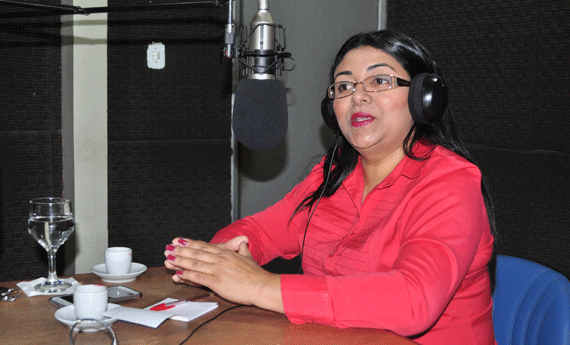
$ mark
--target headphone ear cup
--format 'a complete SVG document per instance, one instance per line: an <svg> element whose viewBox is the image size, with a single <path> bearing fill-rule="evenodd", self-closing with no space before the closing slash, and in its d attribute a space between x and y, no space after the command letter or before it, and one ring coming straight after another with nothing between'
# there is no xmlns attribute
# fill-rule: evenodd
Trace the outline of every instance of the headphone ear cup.
<svg viewBox="0 0 570 345"><path fill-rule="evenodd" d="M409 91L408 102L409 107L413 120L419 124L427 124L439 121L443 116L447 107L448 97L448 93L446 85L444 85L442 78L434 74L424 73L420 73L412 79Z"/></svg>
<svg viewBox="0 0 570 345"><path fill-rule="evenodd" d="M333 100L326 96L321 102L321 113L324 121L331 130L336 134L340 132L340 128L339 128L337 119L335 113L334 114Z"/></svg>

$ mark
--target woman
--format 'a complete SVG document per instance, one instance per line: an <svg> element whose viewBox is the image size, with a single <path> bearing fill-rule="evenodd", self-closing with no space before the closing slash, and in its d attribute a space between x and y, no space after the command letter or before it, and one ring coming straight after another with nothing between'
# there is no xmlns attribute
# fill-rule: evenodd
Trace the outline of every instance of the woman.
<svg viewBox="0 0 570 345"><path fill-rule="evenodd" d="M338 128L337 143L308 176L279 202L262 212L235 222L217 233L210 244L179 238L166 247L166 267L176 270L173 281L207 286L223 297L233 301L283 313L294 323L313 322L341 327L367 327L388 329L413 338L421 344L494 344L491 291L494 273L493 214L485 183L456 134L451 112L448 107L430 123L412 117L408 96L421 73L439 74L436 65L422 46L406 36L388 30L355 35L346 42L338 53L331 70L331 84L327 93L334 111L331 128ZM302 254L303 275L276 275L263 270L260 266L277 257L291 258Z"/></svg>

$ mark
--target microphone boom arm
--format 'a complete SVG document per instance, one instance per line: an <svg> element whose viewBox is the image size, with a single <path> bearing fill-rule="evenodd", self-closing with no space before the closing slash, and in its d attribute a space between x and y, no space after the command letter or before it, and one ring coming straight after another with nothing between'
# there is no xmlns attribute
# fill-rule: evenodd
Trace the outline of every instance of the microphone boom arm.
<svg viewBox="0 0 570 345"><path fill-rule="evenodd" d="M88 15L94 13L129 12L136 11L173 10L196 6L201 7L219 7L228 2L228 0L211 0L173 3L167 4L154 4L131 6L121 6L93 7L83 8L78 6L41 4L11 0L0 0L0 5L5 5L17 7L21 7L40 10L36 12L17 12L0 14L0 18L15 18L39 16L60 15L76 15L74 14Z"/></svg>
<svg viewBox="0 0 570 345"><path fill-rule="evenodd" d="M0 13L0 19L45 16L70 15L87 15L95 13L127 12L144 11L176 10L191 7L221 7L228 2L228 21L226 25L222 58L237 58L243 65L241 76L251 73L266 73L272 70L276 71L277 76L281 76L283 71L293 70L296 64L290 53L284 52L285 46L285 28L280 25L265 23L259 24L252 30L251 35L260 26L274 26L278 35L275 39L275 51L249 52L246 47L250 38L247 32L247 27L242 27L241 38L242 44L235 48L236 43L235 26L233 20L234 0L201 0L162 4L155 4L124 6L90 7L85 8L78 6L55 4L45 4L14 0L0 0L0 6L10 6L30 9L34 11L12 12ZM249 56L274 57L274 61L268 66L264 67L250 65L247 61ZM291 60L293 64L291 68L285 68L285 59Z"/></svg>

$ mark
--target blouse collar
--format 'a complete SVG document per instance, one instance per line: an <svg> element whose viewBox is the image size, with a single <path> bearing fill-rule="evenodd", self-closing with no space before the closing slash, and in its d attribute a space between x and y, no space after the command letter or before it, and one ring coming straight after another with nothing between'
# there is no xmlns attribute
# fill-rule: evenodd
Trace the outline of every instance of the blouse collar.
<svg viewBox="0 0 570 345"><path fill-rule="evenodd" d="M431 152L435 149L435 145L428 144L421 142L417 142L412 149L413 156L420 158L420 160L412 159L406 155L396 166L390 174L378 185L373 189L389 187L394 184L397 179L401 176L411 179L417 178L425 165L425 160L429 159ZM346 184L343 183L348 190L350 194L357 192L361 192L364 184L364 179L361 158L359 157L357 164L353 172L347 177ZM358 191L354 190L355 186Z"/></svg>

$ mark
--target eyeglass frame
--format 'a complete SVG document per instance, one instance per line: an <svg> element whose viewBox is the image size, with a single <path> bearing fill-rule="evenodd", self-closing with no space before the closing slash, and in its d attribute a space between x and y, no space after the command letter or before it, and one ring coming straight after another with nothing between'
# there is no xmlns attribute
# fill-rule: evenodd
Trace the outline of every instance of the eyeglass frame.
<svg viewBox="0 0 570 345"><path fill-rule="evenodd" d="M385 74L377 74L366 78L359 82L349 82L351 81L336 82L330 85L327 89L327 95L329 99L338 99L347 97L353 95L356 91L356 84L362 84L363 88L366 92L380 92L389 90L394 89L400 86L407 87L411 86L411 81L408 81L393 75ZM390 77L390 85L387 89L381 90L367 90L364 82L370 79L374 78L379 76L386 76ZM338 83L343 83L352 84L352 91L350 94L340 97L333 97L333 92L332 88Z"/></svg>

